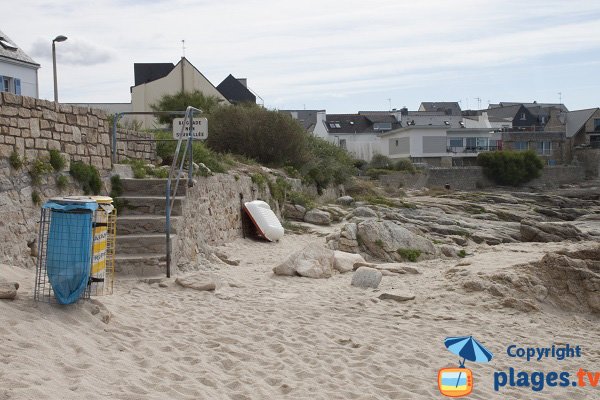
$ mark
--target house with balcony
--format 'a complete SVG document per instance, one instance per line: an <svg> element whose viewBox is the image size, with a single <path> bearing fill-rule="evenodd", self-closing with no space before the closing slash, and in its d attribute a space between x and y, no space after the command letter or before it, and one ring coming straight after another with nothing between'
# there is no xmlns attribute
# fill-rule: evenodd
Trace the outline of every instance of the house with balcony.
<svg viewBox="0 0 600 400"><path fill-rule="evenodd" d="M38 77L38 70L41 66L30 57L13 41L5 34L0 31L0 91L13 93L19 95L39 98Z"/></svg>

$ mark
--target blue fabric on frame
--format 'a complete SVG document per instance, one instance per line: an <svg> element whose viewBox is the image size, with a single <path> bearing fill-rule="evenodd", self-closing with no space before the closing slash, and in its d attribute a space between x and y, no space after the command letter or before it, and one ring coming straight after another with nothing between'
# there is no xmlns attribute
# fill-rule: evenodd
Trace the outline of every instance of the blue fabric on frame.
<svg viewBox="0 0 600 400"><path fill-rule="evenodd" d="M47 207L52 209L48 237L46 260L47 274L56 298L60 304L70 304L76 302L86 289L89 280L91 264L92 244L92 222L93 212L85 207L79 212L67 212L56 210L52 207Z"/></svg>

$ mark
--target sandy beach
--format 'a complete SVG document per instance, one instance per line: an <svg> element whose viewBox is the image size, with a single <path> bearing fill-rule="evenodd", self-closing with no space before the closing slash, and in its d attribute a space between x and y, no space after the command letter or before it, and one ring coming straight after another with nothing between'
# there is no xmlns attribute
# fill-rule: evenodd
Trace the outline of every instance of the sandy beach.
<svg viewBox="0 0 600 400"><path fill-rule="evenodd" d="M593 248L598 243L518 243L489 246L484 244L468 249L474 255L458 260L436 259L409 264L421 273L384 277L378 289L360 289L350 285L352 273L334 275L328 279L273 276L272 268L293 252L312 242L325 243L323 233L297 235L289 234L276 244L241 238L218 249L222 254L241 262L237 266L215 261L194 266L195 271L178 272L178 276L198 274L213 278L218 288L212 293L180 287L173 278L159 280L118 279L114 294L71 306L55 306L32 301L33 271L2 265L0 278L21 283L17 300L0 302L0 399L298 399L420 399L443 398L437 388L437 373L440 368L458 366L458 357L446 350L443 341L447 336L476 336L496 357L490 364L466 363L474 372L475 389L469 398L482 399L593 398L596 388L554 387L537 394L529 388L504 388L494 391L493 373L510 369L576 372L580 367L597 368L600 352L596 316L566 312L553 307L531 310L505 307L489 292L464 290L464 280L509 270L542 258L547 252ZM550 360L535 363L507 357L506 346L550 346L556 342L581 346L583 355L580 359ZM380 294L391 289L414 293L415 300L404 302L377 299Z"/></svg>

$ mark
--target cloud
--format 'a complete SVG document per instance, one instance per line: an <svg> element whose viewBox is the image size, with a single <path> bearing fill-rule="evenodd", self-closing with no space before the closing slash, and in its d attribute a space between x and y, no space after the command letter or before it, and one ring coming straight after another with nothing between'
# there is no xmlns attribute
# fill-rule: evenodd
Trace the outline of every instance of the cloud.
<svg viewBox="0 0 600 400"><path fill-rule="evenodd" d="M89 66L107 63L114 60L115 56L113 51L105 49L80 39L76 40L67 39L69 40L57 44L57 60L61 63L65 64ZM30 55L35 58L36 57L47 59L51 59L51 41L39 39L32 44Z"/></svg>

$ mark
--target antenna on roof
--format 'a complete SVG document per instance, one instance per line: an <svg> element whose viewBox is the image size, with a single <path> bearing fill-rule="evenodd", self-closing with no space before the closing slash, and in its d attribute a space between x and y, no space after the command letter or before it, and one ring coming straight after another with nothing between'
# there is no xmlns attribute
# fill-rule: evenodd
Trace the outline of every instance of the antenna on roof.
<svg viewBox="0 0 600 400"><path fill-rule="evenodd" d="M182 44L182 58L185 58L185 48L186 50L185 44L185 40L181 40Z"/></svg>

